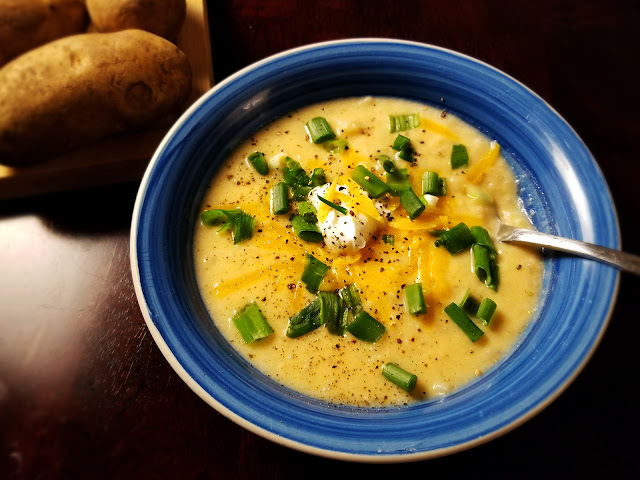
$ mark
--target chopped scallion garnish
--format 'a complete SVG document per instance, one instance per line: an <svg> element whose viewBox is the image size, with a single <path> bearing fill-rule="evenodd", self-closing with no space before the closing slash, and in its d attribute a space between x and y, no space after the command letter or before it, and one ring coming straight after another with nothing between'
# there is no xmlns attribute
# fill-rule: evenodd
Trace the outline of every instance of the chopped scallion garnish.
<svg viewBox="0 0 640 480"><path fill-rule="evenodd" d="M393 172L386 173L386 183L389 187L389 191L390 195L398 197L407 189L411 188L411 183L407 167L401 169L397 169Z"/></svg>
<svg viewBox="0 0 640 480"><path fill-rule="evenodd" d="M314 294L318 292L319 287L324 277L330 268L312 255L311 254L307 254L308 263L301 277L301 281L305 284L308 291Z"/></svg>
<svg viewBox="0 0 640 480"><path fill-rule="evenodd" d="M289 186L284 182L280 182L272 188L271 197L271 210L274 215L281 215L289 212Z"/></svg>
<svg viewBox="0 0 640 480"><path fill-rule="evenodd" d="M469 228L465 223L461 222L452 228L440 234L438 238L435 242L435 247L443 246L453 255L471 246L475 240Z"/></svg>
<svg viewBox="0 0 640 480"><path fill-rule="evenodd" d="M209 226L218 225L224 223L218 231L220 233L231 229L234 245L252 237L255 220L251 215L247 214L240 209L214 209L205 211L201 215L201 219L204 225Z"/></svg>
<svg viewBox="0 0 640 480"><path fill-rule="evenodd" d="M239 209L214 209L205 211L201 215L201 220L205 226L212 226L227 222L230 219L243 213L243 211Z"/></svg>
<svg viewBox="0 0 640 480"><path fill-rule="evenodd" d="M389 192L389 186L378 177L367 169L362 165L358 165L351 174L351 178L362 188L375 198L378 198Z"/></svg>
<svg viewBox="0 0 640 480"><path fill-rule="evenodd" d="M492 317L496 310L497 304L491 299L487 297L483 298L477 311L477 316L481 321L485 325L489 325Z"/></svg>
<svg viewBox="0 0 640 480"><path fill-rule="evenodd" d="M400 151L411 147L411 142L409 138L399 134L396 138L392 146L393 149L396 150Z"/></svg>
<svg viewBox="0 0 640 480"><path fill-rule="evenodd" d="M474 244L471 249L473 261L474 271L479 279L484 282L487 287L497 290L498 280L498 268L496 260L496 254L489 248L480 244Z"/></svg>
<svg viewBox="0 0 640 480"><path fill-rule="evenodd" d="M439 200L439 197L434 195L428 194L424 194L419 197L422 202L425 206L434 207L436 207Z"/></svg>
<svg viewBox="0 0 640 480"><path fill-rule="evenodd" d="M354 316L361 312L362 306L360 296L357 288L355 284L349 284L339 290L339 294L342 299L344 303L346 308L350 309L354 315Z"/></svg>
<svg viewBox="0 0 640 480"><path fill-rule="evenodd" d="M470 289L467 289L462 299L458 305L467 313L475 316L478 310L479 304L477 300L473 297L471 295Z"/></svg>
<svg viewBox="0 0 640 480"><path fill-rule="evenodd" d="M322 142L321 144L324 149L330 153L335 154L344 152L344 150L348 149L348 142L343 139L333 139L335 140L330 140Z"/></svg>
<svg viewBox="0 0 640 480"><path fill-rule="evenodd" d="M412 162L414 158L413 157L414 151L409 138L399 134L393 143L392 148L399 151L397 157L407 161Z"/></svg>
<svg viewBox="0 0 640 480"><path fill-rule="evenodd" d="M451 163L451 168L454 169L462 167L468 165L468 161L469 159L466 147L460 144L461 145L453 145L450 163Z"/></svg>
<svg viewBox="0 0 640 480"><path fill-rule="evenodd" d="M396 168L394 162L386 155L381 155L378 157L378 161L383 168L387 173L392 173L394 172Z"/></svg>
<svg viewBox="0 0 640 480"><path fill-rule="evenodd" d="M396 385L411 393L415 387L417 380L417 376L408 372L394 364L388 362L383 365L382 370L383 376Z"/></svg>
<svg viewBox="0 0 640 480"><path fill-rule="evenodd" d="M400 203L405 209L409 217L412 221L419 216L425 210L425 206L419 198L415 193L412 188L408 188L401 193L400 199Z"/></svg>
<svg viewBox="0 0 640 480"><path fill-rule="evenodd" d="M255 302L252 302L232 318L233 322L238 329L243 339L247 344L260 339L265 338L271 334L273 330L264 317L258 306Z"/></svg>
<svg viewBox="0 0 640 480"><path fill-rule="evenodd" d="M365 311L361 311L354 319L347 328L348 331L360 340L373 343L380 339L385 334L385 327Z"/></svg>
<svg viewBox="0 0 640 480"><path fill-rule="evenodd" d="M318 199L323 203L327 205L340 213L344 215L348 214L348 210L347 209L328 200L327 200L321 196L318 195Z"/></svg>
<svg viewBox="0 0 640 480"><path fill-rule="evenodd" d="M317 210L311 202L306 201L302 201L297 204L298 210L298 214L303 217L304 220L311 223L317 223Z"/></svg>
<svg viewBox="0 0 640 480"><path fill-rule="evenodd" d="M251 154L247 157L247 161L256 171L262 175L267 175L269 171L269 167L264 157L263 153L256 151Z"/></svg>
<svg viewBox="0 0 640 480"><path fill-rule="evenodd" d="M312 173L311 177L310 178L311 185L314 187L323 185L327 183L326 176L324 170L321 168L315 168Z"/></svg>
<svg viewBox="0 0 640 480"><path fill-rule="evenodd" d="M394 241L395 243L394 236L394 235L387 234L383 234L382 237L383 242L389 245L394 246Z"/></svg>
<svg viewBox="0 0 640 480"><path fill-rule="evenodd" d="M307 186L295 186L291 188L291 196L292 200L298 202L307 200L309 194L313 187Z"/></svg>
<svg viewBox="0 0 640 480"><path fill-rule="evenodd" d="M414 152L412 148L408 148L400 151L396 154L396 157L402 159L406 161L411 162L414 160Z"/></svg>
<svg viewBox="0 0 640 480"><path fill-rule="evenodd" d="M348 317L344 316L342 301L338 295L332 292L319 292L318 297L320 300L320 315L322 323L326 324L327 328L332 334L343 335L346 329L347 324L346 322Z"/></svg>
<svg viewBox="0 0 640 480"><path fill-rule="evenodd" d="M487 230L480 226L472 226L470 230L475 240L475 243L486 247L494 253L497 253L494 246L489 234Z"/></svg>
<svg viewBox="0 0 640 480"><path fill-rule="evenodd" d="M252 238L254 228L255 220L252 216L246 213L242 213L242 214L236 217L234 221L233 228L233 238L234 244L238 244L245 240Z"/></svg>
<svg viewBox="0 0 640 480"><path fill-rule="evenodd" d="M438 196L442 196L446 195L446 179L440 177L438 173L431 171L427 171L423 173L422 180L422 194L428 194Z"/></svg>
<svg viewBox="0 0 640 480"><path fill-rule="evenodd" d="M389 115L389 130L391 134L397 131L403 131L415 128L420 125L420 118L418 113L407 115Z"/></svg>
<svg viewBox="0 0 640 480"><path fill-rule="evenodd" d="M354 284L349 284L339 290L338 295L340 302L340 314L335 324L328 324L327 327L331 333L339 335L344 335L349 324L350 318L355 318L362 310L361 300L357 288Z"/></svg>
<svg viewBox="0 0 640 480"><path fill-rule="evenodd" d="M314 330L322 325L322 319L320 315L321 306L320 299L316 298L299 312L297 314L290 318L285 335L291 338L297 338Z"/></svg>
<svg viewBox="0 0 640 480"><path fill-rule="evenodd" d="M473 342L477 341L484 333L480 330L460 307L454 303L450 303L444 310L448 315L468 337Z"/></svg>
<svg viewBox="0 0 640 480"><path fill-rule="evenodd" d="M427 308L424 297L422 285L421 283L415 283L417 284L408 285L405 289L406 300L407 304L407 308L410 314L414 315L418 315L427 313Z"/></svg>
<svg viewBox="0 0 640 480"><path fill-rule="evenodd" d="M302 167L299 162L290 157L286 157L286 165L288 166L282 168L284 182L288 184L289 186L294 187L300 186L304 187L308 187L310 181L308 175Z"/></svg>
<svg viewBox="0 0 640 480"><path fill-rule="evenodd" d="M330 140L332 140L336 137L335 134L329 125L326 119L322 117L316 117L306 123L306 128L313 142L317 144Z"/></svg>
<svg viewBox="0 0 640 480"><path fill-rule="evenodd" d="M323 241L323 236L316 223L307 222L302 216L298 215L293 215L291 222L293 228L298 237L305 241L312 243L319 243Z"/></svg>

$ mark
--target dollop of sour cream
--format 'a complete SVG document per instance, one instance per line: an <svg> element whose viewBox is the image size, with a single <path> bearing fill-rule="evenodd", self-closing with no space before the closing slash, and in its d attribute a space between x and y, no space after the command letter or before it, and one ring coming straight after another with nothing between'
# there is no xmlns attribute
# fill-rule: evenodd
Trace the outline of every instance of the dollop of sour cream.
<svg viewBox="0 0 640 480"><path fill-rule="evenodd" d="M331 209L324 219L318 223L320 229L323 235L326 247L334 253L354 253L365 247L367 243L380 227L381 223L364 213L348 209L348 214L343 214L335 210ZM309 200L318 211L323 203L318 199L319 195L324 198L330 187L330 183L313 188L309 194ZM389 214L387 208L380 202L374 200L373 204L381 215ZM337 184L336 189L343 194L350 195L349 187Z"/></svg>

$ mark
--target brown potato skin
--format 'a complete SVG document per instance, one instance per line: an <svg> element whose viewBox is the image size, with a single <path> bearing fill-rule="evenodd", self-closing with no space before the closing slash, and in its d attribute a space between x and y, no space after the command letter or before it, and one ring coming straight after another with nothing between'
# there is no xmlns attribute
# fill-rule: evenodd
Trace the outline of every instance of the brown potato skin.
<svg viewBox="0 0 640 480"><path fill-rule="evenodd" d="M113 32L125 29L139 29L151 32L169 40L174 41L184 22L186 13L186 0L86 0L88 11L93 23L99 32Z"/></svg>
<svg viewBox="0 0 640 480"><path fill-rule="evenodd" d="M88 16L84 0L0 0L0 67L12 59L25 52L53 40L66 36L84 32L88 24Z"/></svg>
<svg viewBox="0 0 640 480"><path fill-rule="evenodd" d="M42 160L53 154L62 153L113 134L139 129L169 114L179 113L191 91L191 69L186 56L175 45L156 35L141 30L128 30L109 34L93 33L66 37L25 53L0 69L0 163L16 165Z"/></svg>

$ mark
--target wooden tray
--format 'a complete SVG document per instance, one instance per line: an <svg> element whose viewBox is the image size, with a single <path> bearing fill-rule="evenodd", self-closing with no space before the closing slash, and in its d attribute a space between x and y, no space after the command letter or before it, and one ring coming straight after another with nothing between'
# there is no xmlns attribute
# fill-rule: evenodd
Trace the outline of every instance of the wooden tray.
<svg viewBox="0 0 640 480"><path fill-rule="evenodd" d="M171 125L172 119L147 130L134 133L114 136L32 166L16 168L0 165L0 200L54 192L137 180L141 178L155 150ZM178 45L190 61L193 75L192 94L185 109L214 85L209 31L205 0L186 0L187 9L185 22L177 40Z"/></svg>

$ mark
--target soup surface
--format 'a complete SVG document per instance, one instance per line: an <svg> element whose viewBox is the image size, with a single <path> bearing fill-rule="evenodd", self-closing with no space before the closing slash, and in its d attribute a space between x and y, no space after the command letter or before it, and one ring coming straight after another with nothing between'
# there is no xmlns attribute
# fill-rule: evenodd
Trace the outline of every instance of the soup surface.
<svg viewBox="0 0 640 480"><path fill-rule="evenodd" d="M495 243L499 283L491 289L478 275L469 246L453 255L442 245L436 247L437 235L460 224L484 227L490 235L496 230L496 209L508 224L532 227L518 200L518 184L501 154L499 145L453 115L436 108L401 99L368 97L343 99L303 108L266 126L243 143L219 169L203 201L202 210L239 208L256 219L253 237L235 244L230 231L198 222L194 234L194 260L200 292L216 326L238 353L275 381L304 394L334 403L364 406L397 405L448 394L490 369L516 345L536 308L541 287L543 266L538 252L514 245ZM301 279L311 255L329 267L318 289L332 293L350 284L357 286L364 311L384 326L384 334L376 342L362 341L351 333L333 334L324 325L294 339L286 335L290 319L316 298ZM289 213L272 214L272 188L282 181L286 156L298 162L308 174L322 167L328 183L311 191L308 199L316 206L318 223L324 234L324 242L314 243L300 239L291 224L300 202L291 200ZM374 200L351 177L359 164L386 183L392 175L384 169L384 154L400 169L406 168L413 191L420 197L424 171L433 171L445 180L446 194L422 199L426 209L413 221L398 197L387 193ZM484 325L472 314L467 315L484 334L473 342L444 310L451 303L460 304L467 291L478 301L488 297L498 305L488 325ZM265 338L246 344L232 319L247 305L254 301L274 331ZM410 392L391 382L381 373L385 363L392 363L417 376L417 382ZM314 117L324 117L337 137L333 142L313 143L305 126ZM427 312L411 315L407 309L406 286L421 283ZM420 121L406 130L390 132L390 115L412 115ZM403 160L392 146L400 133L410 141L414 160ZM262 176L246 160L255 151L263 153L270 171ZM453 168L451 163L454 144L466 147L468 164ZM346 216L318 200L318 195L347 210Z"/></svg>

